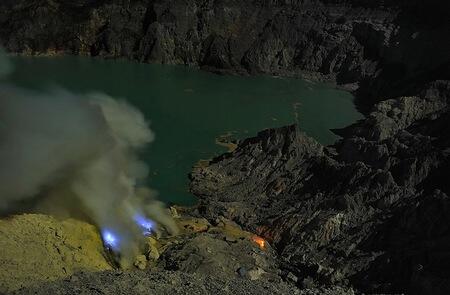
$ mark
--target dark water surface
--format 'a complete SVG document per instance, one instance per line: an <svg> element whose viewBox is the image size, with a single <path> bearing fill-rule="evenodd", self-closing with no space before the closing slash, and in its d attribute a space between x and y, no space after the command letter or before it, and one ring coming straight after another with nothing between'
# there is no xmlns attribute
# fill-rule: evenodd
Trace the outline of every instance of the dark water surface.
<svg viewBox="0 0 450 295"><path fill-rule="evenodd" d="M13 57L15 71L8 80L20 86L33 89L47 89L54 86L59 86L77 93L100 91L116 98L123 98L140 109L151 123L151 128L156 134L156 139L142 155L145 161L149 164L151 172L149 182L151 186L159 191L161 200L185 205L191 204L196 200L188 191L188 174L195 163L201 159L209 159L227 150L216 144L216 138L229 133L235 138L242 138L256 135L257 131L267 128L281 126L297 122L305 132L324 144L333 143L337 138L329 129L343 127L362 117L353 106L353 98L350 94L322 84L315 84L300 80L275 78L266 76L249 77L221 76L181 66L167 66L132 63L124 61L109 61L78 57Z"/></svg>

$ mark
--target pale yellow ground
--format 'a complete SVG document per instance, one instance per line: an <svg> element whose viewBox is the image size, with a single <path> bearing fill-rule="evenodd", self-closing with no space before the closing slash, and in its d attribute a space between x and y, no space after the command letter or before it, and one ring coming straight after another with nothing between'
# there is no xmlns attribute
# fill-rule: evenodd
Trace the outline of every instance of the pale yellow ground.
<svg viewBox="0 0 450 295"><path fill-rule="evenodd" d="M8 292L19 288L38 284L45 281L50 281L67 277L74 273L81 271L99 271L112 269L105 256L100 237L95 227L87 223L71 219L61 221L46 215L26 214L0 220L0 292Z"/></svg>
<svg viewBox="0 0 450 295"><path fill-rule="evenodd" d="M100 237L96 227L85 222L72 219L58 219L44 214L24 214L5 219L0 219L0 293L7 293L25 287L37 286L41 283L66 278L79 271L95 272L113 269L109 263ZM227 240L247 239L264 248L256 236L243 230L232 222L223 218L219 220L218 225L212 226L205 218L180 217L176 208L172 208L172 214L177 225L181 230L178 236L163 237L159 239L152 237L147 238L147 247L145 255L139 255L134 265L141 270L155 265L161 253L173 244L177 244L178 240L182 241L184 236L191 236L196 233L214 232L223 234Z"/></svg>

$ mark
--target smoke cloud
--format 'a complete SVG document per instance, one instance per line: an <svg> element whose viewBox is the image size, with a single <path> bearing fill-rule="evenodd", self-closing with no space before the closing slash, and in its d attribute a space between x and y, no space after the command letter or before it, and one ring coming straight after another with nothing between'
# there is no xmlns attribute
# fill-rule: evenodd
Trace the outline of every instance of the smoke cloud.
<svg viewBox="0 0 450 295"><path fill-rule="evenodd" d="M3 214L23 208L24 204L31 203L37 199L52 196L46 204L51 207L54 202L65 203L83 210L84 214L101 229L105 243L121 255L123 264L129 263L139 251L140 242L143 237L143 231L156 230L153 221L163 226L171 233L175 233L177 228L163 204L155 199L155 193L143 185L148 172L147 166L138 159L138 152L149 144L154 138L146 120L140 111L124 101L118 101L106 95L97 93L85 95L77 95L61 89L54 89L44 93L27 90L0 83L0 210ZM11 68L3 57L0 61L0 75L6 75Z"/></svg>

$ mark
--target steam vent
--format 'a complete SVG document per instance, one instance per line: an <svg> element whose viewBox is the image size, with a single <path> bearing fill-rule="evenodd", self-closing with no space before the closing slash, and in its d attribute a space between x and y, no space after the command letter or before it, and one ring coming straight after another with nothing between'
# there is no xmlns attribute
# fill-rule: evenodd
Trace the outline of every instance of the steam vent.
<svg viewBox="0 0 450 295"><path fill-rule="evenodd" d="M265 294L332 295L378 294L450 295L450 2L445 0L284 0L280 1L194 0L4 0L0 2L0 295L12 294L203 295Z"/></svg>

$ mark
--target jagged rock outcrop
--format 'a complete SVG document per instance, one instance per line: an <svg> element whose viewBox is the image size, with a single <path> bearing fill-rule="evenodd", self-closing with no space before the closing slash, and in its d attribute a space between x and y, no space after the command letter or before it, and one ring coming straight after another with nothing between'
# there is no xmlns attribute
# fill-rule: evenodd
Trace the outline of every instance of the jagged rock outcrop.
<svg viewBox="0 0 450 295"><path fill-rule="evenodd" d="M243 230L236 224L223 218L218 218L213 224L202 218L194 218L181 212L176 217L176 223L182 232L176 236L146 237L146 245L143 254L136 257L136 269L116 270L114 265L111 253L104 249L100 236L94 226L73 219L61 220L45 215L29 214L16 216L5 220L0 220L0 233L3 237L0 241L2 251L0 255L0 292L15 294L90 294L98 292L105 294L245 294L312 294L349 295L354 294L352 289L335 286L327 286L302 290L282 280L279 275L279 266L276 252L267 244L258 242L261 238Z"/></svg>
<svg viewBox="0 0 450 295"><path fill-rule="evenodd" d="M425 86L425 90L415 96L407 97L400 97L393 99L388 99L376 104L372 110L365 119L358 123L337 131L342 135L353 135L364 138L368 140L382 140L391 137L401 130L409 128L415 122L426 118L435 119L444 113L448 112L448 105L450 90L450 81L437 80Z"/></svg>
<svg viewBox="0 0 450 295"><path fill-rule="evenodd" d="M221 216L231 219L248 230L255 231L269 240L279 256L283 275L300 286L340 285L353 286L361 291L418 294L450 294L449 223L450 115L448 102L450 95L450 40L449 1L389 0L271 0L267 1L205 0L174 1L148 0L130 1L108 0L96 1L84 0L70 1L54 0L10 1L0 3L0 41L10 52L25 54L78 54L111 58L124 57L140 61L197 66L220 73L290 75L332 80L356 91L358 106L368 115L365 119L337 132L344 138L333 147L324 147L292 127L263 131L257 137L241 141L236 150L213 160L208 167L200 167L193 170L191 190L201 199L196 214L213 222ZM115 291L122 290L122 283L112 272L99 277L90 275L80 281L83 289L86 281L109 287L101 282L118 281ZM80 283L60 282L45 288L67 290ZM233 288L241 283L221 284L207 280L215 286L210 290ZM189 241L180 246L181 253L192 248ZM203 280L186 275L186 279L202 284ZM183 268L182 258L172 263L168 264ZM141 274L123 283L128 288ZM177 286L185 286L184 279Z"/></svg>
<svg viewBox="0 0 450 295"><path fill-rule="evenodd" d="M438 79L448 79L450 75L450 40L440 37L450 35L450 4L445 1L385 1L381 3L363 0L347 0L242 1L230 0L223 1L201 0L177 1L148 0L130 1L108 0L96 1L23 0L19 1L3 1L0 5L0 42L11 52L29 54L58 54L63 53L110 57L125 57L139 61L200 66L217 72L234 73L266 73L278 75L301 75L318 79L334 79L340 84L359 83L362 87L360 91L367 107L369 98L374 101L382 98L413 94L422 84Z"/></svg>
<svg viewBox="0 0 450 295"><path fill-rule="evenodd" d="M198 167L193 171L191 189L200 199L198 214L211 218L224 216L263 236L270 241L281 257L286 273L293 273L303 287L314 285L333 284L351 285L362 291L369 292L423 294L447 294L450 290L450 272L446 266L449 262L450 252L445 248L450 238L449 216L450 192L447 178L449 174L450 134L443 125L449 122L448 81L439 81L429 86L423 96L403 98L381 102L375 106L368 117L345 131L345 137L333 147L322 147L293 126L263 131L256 137L240 142L236 150L213 160L208 167Z"/></svg>

